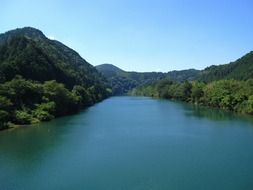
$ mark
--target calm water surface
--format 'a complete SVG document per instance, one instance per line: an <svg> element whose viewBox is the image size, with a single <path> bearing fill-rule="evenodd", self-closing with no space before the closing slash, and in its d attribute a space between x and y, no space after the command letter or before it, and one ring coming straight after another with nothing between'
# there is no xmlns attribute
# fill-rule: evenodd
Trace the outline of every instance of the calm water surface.
<svg viewBox="0 0 253 190"><path fill-rule="evenodd" d="M110 190L218 190L253 190L253 122L251 118L242 117L220 111L210 109L193 107L186 104L140 97L112 97L76 115L62 118L35 126L9 131L0 132L0 190Z"/></svg>

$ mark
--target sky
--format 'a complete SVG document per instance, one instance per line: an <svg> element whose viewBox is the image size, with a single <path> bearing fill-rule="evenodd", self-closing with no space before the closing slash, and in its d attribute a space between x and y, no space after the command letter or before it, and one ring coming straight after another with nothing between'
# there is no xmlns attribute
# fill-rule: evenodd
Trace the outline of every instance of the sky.
<svg viewBox="0 0 253 190"><path fill-rule="evenodd" d="M39 1L33 0L1 0L0 19L0 34L12 29L28 26L34 27L42 31L47 37L60 41L75 50L85 59L93 65L97 65L105 63L113 64L127 71L161 71L165 72L173 70L179 70L192 68L201 69L211 65L216 65L228 63L239 58L253 49L253 0L43 0Z"/></svg>

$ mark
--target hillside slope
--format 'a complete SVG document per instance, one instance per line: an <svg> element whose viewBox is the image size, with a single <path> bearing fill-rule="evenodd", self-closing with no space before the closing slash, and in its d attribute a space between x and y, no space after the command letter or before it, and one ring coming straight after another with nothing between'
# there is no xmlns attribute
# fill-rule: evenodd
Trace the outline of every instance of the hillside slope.
<svg viewBox="0 0 253 190"><path fill-rule="evenodd" d="M50 40L39 30L29 27L13 30L0 35L0 129L6 127L7 123L22 124L26 124L35 123L52 119L56 117L74 113L85 107L102 100L110 95L111 91L109 88L106 78L87 62L76 52L60 42L54 40Z"/></svg>
<svg viewBox="0 0 253 190"><path fill-rule="evenodd" d="M243 80L252 79L253 77L253 53L252 51L235 61L228 64L213 66L208 67L202 71L200 75L199 80L207 82L223 79L228 79Z"/></svg>
<svg viewBox="0 0 253 190"><path fill-rule="evenodd" d="M184 70L180 71L171 71L167 73L157 72L133 72L125 71L111 64L104 64L96 66L97 70L101 72L107 78L110 83L112 87L114 95L115 94L124 94L135 87L147 84L150 84L156 81L164 79L169 79L173 81L183 82L184 81L189 80L189 81L193 80L197 78L200 71L193 69Z"/></svg>
<svg viewBox="0 0 253 190"><path fill-rule="evenodd" d="M105 79L96 69L82 58L78 53L61 43L55 40L50 40L39 30L29 27L10 31L0 35L0 62L1 82L11 80L16 75L21 75L25 78L38 81L42 81L55 79L57 81L63 83L69 87L73 87L74 85L79 84L86 86L102 83Z"/></svg>

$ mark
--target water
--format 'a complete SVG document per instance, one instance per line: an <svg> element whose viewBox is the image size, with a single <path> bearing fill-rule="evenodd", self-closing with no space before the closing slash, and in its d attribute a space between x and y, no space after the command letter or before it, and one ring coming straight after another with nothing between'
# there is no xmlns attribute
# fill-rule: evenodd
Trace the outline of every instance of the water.
<svg viewBox="0 0 253 190"><path fill-rule="evenodd" d="M85 189L90 190L191 190L201 189L209 190L253 190L253 122L251 118L237 116L233 114L211 109L193 107L186 104L140 97L113 97L93 106L79 114L58 119L35 126L9 131L0 132L0 190L81 190Z"/></svg>

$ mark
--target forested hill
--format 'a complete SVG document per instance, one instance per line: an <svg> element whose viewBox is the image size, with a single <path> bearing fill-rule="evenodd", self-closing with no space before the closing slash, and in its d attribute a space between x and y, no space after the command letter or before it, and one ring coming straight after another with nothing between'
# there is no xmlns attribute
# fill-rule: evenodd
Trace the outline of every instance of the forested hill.
<svg viewBox="0 0 253 190"><path fill-rule="evenodd" d="M104 64L96 66L97 70L101 72L107 78L110 83L112 87L114 95L115 94L124 94L128 92L130 90L138 86L141 86L146 84L150 84L156 81L163 79L169 79L173 81L177 81L180 82L187 81L185 80L191 81L197 78L200 72L199 70L191 69L179 71L172 71L167 73L157 72L133 72L125 71L111 64Z"/></svg>
<svg viewBox="0 0 253 190"><path fill-rule="evenodd" d="M95 68L83 59L78 53L61 43L55 40L50 40L39 30L29 27L25 27L25 28L13 30L0 35L0 62L1 82L11 80L16 75L20 75L27 79L39 81L52 80L54 79L58 82L63 83L69 87L72 87L77 84L88 86L95 84L99 84L105 80L100 73L97 72Z"/></svg>
<svg viewBox="0 0 253 190"><path fill-rule="evenodd" d="M77 111L86 106L90 105L107 97L111 92L104 76L100 73L91 65L87 62L75 51L58 41L49 39L39 30L29 27L13 30L0 35L0 129L6 127L8 123L21 124L29 124L52 119L52 118L77 112Z"/></svg>
<svg viewBox="0 0 253 190"><path fill-rule="evenodd" d="M189 102L196 104L213 107L219 108L231 111L253 115L253 52L250 52L241 58L232 63L218 66L213 66L209 67L202 71L196 81L186 82L181 83L169 80L161 80L148 85L144 85L136 88L130 92L134 95L140 95L156 97L168 99L174 99Z"/></svg>
<svg viewBox="0 0 253 190"><path fill-rule="evenodd" d="M114 94L123 94L136 87L144 85L154 83L152 82L158 81L162 79L166 79L177 82L191 81L198 80L196 81L209 82L224 79L247 80L253 78L253 52L249 52L249 53L235 61L228 64L220 65L215 66L215 65L208 67L203 70L198 70L192 69L177 71L171 71L166 73L158 72L131 72L125 71L113 65L109 64L104 64L96 66L97 70L101 72L110 82L113 89Z"/></svg>
<svg viewBox="0 0 253 190"><path fill-rule="evenodd" d="M207 82L223 79L227 79L244 80L252 79L253 77L253 53L252 51L249 53L237 60L228 64L221 65L217 66L212 66L208 67L202 71L200 75L199 80Z"/></svg>
<svg viewBox="0 0 253 190"><path fill-rule="evenodd" d="M99 72L103 73L104 76L109 78L110 77L118 76L122 76L126 75L126 71L123 70L111 64L103 64L96 66L96 68Z"/></svg>

